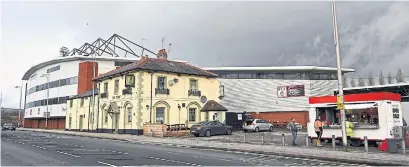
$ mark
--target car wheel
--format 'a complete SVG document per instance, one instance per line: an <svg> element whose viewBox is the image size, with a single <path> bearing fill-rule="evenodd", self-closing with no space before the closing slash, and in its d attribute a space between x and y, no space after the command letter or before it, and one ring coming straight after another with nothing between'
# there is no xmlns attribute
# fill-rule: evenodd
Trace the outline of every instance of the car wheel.
<svg viewBox="0 0 409 167"><path fill-rule="evenodd" d="M232 130L231 129L227 129L226 132L227 135L231 135L232 134Z"/></svg>
<svg viewBox="0 0 409 167"><path fill-rule="evenodd" d="M269 131L272 132L273 131L273 127L271 126L270 125Z"/></svg>
<svg viewBox="0 0 409 167"><path fill-rule="evenodd" d="M359 140L351 140L351 144L353 147L357 147L361 146L362 142Z"/></svg>
<svg viewBox="0 0 409 167"><path fill-rule="evenodd" d="M211 135L211 131L210 130L206 130L205 132L205 136L208 137L212 136Z"/></svg>
<svg viewBox="0 0 409 167"><path fill-rule="evenodd" d="M199 134L194 134L195 137L199 137Z"/></svg>
<svg viewBox="0 0 409 167"><path fill-rule="evenodd" d="M248 132L248 130L243 130L244 132Z"/></svg>
<svg viewBox="0 0 409 167"><path fill-rule="evenodd" d="M259 127L256 127L255 130L255 132L259 132Z"/></svg>

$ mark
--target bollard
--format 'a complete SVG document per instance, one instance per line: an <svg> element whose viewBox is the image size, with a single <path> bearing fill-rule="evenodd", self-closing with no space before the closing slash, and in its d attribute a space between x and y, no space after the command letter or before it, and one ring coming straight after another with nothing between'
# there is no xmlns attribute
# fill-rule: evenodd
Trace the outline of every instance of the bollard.
<svg viewBox="0 0 409 167"><path fill-rule="evenodd" d="M162 139L164 136L164 130L162 128Z"/></svg>
<svg viewBox="0 0 409 167"><path fill-rule="evenodd" d="M368 140L367 136L364 136L364 145L366 153L368 153Z"/></svg>
<svg viewBox="0 0 409 167"><path fill-rule="evenodd" d="M264 143L264 132L262 132L261 141L261 143Z"/></svg>
<svg viewBox="0 0 409 167"><path fill-rule="evenodd" d="M246 133L244 133L244 142L246 142Z"/></svg>
<svg viewBox="0 0 409 167"><path fill-rule="evenodd" d="M285 146L285 136L286 135L282 134L282 145Z"/></svg>
<svg viewBox="0 0 409 167"><path fill-rule="evenodd" d="M336 147L336 142L335 135L332 135L332 146L334 150Z"/></svg>
<svg viewBox="0 0 409 167"><path fill-rule="evenodd" d="M153 130L151 129L150 133L150 137L153 137Z"/></svg>
<svg viewBox="0 0 409 167"><path fill-rule="evenodd" d="M309 138L307 133L305 136L306 147L307 146L308 148L309 144Z"/></svg>

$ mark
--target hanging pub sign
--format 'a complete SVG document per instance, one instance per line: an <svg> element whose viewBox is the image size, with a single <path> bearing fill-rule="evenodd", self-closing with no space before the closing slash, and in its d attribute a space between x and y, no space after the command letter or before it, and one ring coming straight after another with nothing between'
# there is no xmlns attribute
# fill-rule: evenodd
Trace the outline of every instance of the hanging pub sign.
<svg viewBox="0 0 409 167"><path fill-rule="evenodd" d="M128 74L127 76L126 74L125 83L125 87L135 87L135 76L130 74Z"/></svg>
<svg viewBox="0 0 409 167"><path fill-rule="evenodd" d="M281 86L277 87L277 97L281 98L292 97L296 97L305 96L305 90L304 85L293 85L289 86Z"/></svg>

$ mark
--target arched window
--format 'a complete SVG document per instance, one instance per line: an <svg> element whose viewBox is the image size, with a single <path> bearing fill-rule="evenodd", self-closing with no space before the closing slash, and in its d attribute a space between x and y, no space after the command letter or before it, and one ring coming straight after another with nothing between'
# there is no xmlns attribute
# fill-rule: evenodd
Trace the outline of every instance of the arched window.
<svg viewBox="0 0 409 167"><path fill-rule="evenodd" d="M131 123L132 121L132 108L133 107L129 106L127 108L127 117L128 123Z"/></svg>

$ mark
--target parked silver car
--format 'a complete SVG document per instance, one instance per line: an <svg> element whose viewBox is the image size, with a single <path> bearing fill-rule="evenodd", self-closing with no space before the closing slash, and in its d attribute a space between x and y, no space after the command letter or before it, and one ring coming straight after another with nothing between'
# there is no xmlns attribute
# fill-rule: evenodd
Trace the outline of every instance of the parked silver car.
<svg viewBox="0 0 409 167"><path fill-rule="evenodd" d="M264 120L260 119L252 119L245 121L243 124L243 128L244 132L252 131L256 132L263 131L273 131L273 125Z"/></svg>
<svg viewBox="0 0 409 167"><path fill-rule="evenodd" d="M194 125L190 128L191 135L192 134L197 137L200 136L205 136L207 137L215 135L228 135L232 134L232 127L224 124L218 121L205 121Z"/></svg>

